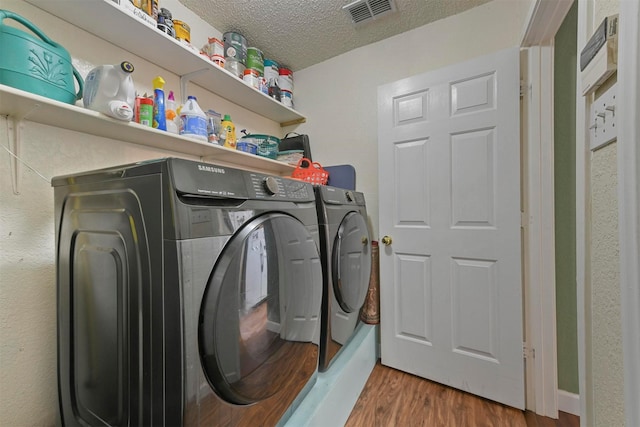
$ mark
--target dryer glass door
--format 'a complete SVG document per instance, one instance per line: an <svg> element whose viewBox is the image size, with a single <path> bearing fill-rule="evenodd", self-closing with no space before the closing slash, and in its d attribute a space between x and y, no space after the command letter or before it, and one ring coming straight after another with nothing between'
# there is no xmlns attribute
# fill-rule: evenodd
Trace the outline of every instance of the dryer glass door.
<svg viewBox="0 0 640 427"><path fill-rule="evenodd" d="M335 297L343 311L349 313L359 310L362 306L365 300L370 279L371 267L370 237L365 219L358 212L349 212L341 223L336 236L332 253L332 279Z"/></svg>
<svg viewBox="0 0 640 427"><path fill-rule="evenodd" d="M253 219L238 230L225 246L211 274L200 310L199 343L202 366L210 384L223 399L236 404L250 404L267 398L286 387L297 377L313 374L317 365L319 316L322 294L322 271L316 243L310 233L300 221L286 214L268 213Z"/></svg>

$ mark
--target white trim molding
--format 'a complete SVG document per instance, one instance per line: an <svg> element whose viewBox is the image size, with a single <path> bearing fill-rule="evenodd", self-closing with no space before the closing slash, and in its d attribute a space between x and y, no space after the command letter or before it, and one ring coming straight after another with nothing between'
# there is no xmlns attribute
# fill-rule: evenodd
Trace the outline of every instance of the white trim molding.
<svg viewBox="0 0 640 427"><path fill-rule="evenodd" d="M535 400L528 407L540 415L553 418L558 418L557 395L557 357L555 267L554 157L553 62L554 49L553 43L542 46L535 46L527 49L527 80L528 92L525 96L527 116L526 149L524 165L525 193L525 273L524 278L527 291L527 344L536 351L532 367L527 359L528 378L534 382ZM530 395L527 402L531 402Z"/></svg>
<svg viewBox="0 0 640 427"><path fill-rule="evenodd" d="M577 308L578 360L579 378L580 410L580 427L590 427L593 419L593 392L587 385L587 373L591 371L591 357L587 350L590 344L591 330L590 318L588 318L588 312L591 303L590 264L590 217L589 204L590 182L588 176L590 172L590 157L591 153L587 145L588 135L587 131L588 115L585 97L581 93L581 81L577 78L576 85L576 286ZM578 1L577 45L579 49L586 44L590 36L588 26L593 20L592 11L588 2ZM576 65L576 75L580 75L579 61Z"/></svg>
<svg viewBox="0 0 640 427"><path fill-rule="evenodd" d="M577 416L580 416L580 395L563 390L558 390L558 410L567 413Z"/></svg>
<svg viewBox="0 0 640 427"><path fill-rule="evenodd" d="M620 0L618 76L619 93L625 95L619 97L616 111L620 125L618 131L618 181L621 297L624 366L625 420L626 426L640 426L640 362L640 253L640 81L640 47L638 43L640 36L640 3L636 0Z"/></svg>
<svg viewBox="0 0 640 427"><path fill-rule="evenodd" d="M521 47L528 47L540 45L553 40L565 17L572 5L574 0L537 0L532 3L528 18L528 23L521 38Z"/></svg>
<svg viewBox="0 0 640 427"><path fill-rule="evenodd" d="M521 38L521 48L527 48L527 64L525 100L526 130L523 136L526 142L524 165L525 190L524 195L525 258L524 273L526 304L525 312L527 317L526 345L534 350L533 364L527 363L527 380L534 383L527 386L527 408L534 410L537 414L554 418L558 418L556 316L555 281L554 143L553 127L553 111L554 39L574 0L534 0L530 8L526 25Z"/></svg>

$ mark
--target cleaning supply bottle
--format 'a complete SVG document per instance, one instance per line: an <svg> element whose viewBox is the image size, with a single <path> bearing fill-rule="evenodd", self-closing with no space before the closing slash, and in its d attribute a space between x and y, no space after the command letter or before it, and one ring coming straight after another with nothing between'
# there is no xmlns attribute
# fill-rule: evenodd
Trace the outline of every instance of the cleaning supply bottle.
<svg viewBox="0 0 640 427"><path fill-rule="evenodd" d="M181 122L180 131L180 135L192 137L206 142L208 140L207 129L207 122L205 114L198 104L195 96L189 96L187 102L181 107L180 114Z"/></svg>
<svg viewBox="0 0 640 427"><path fill-rule="evenodd" d="M221 115L213 110L209 108L205 113L207 117L208 142L219 145L220 132L221 124Z"/></svg>
<svg viewBox="0 0 640 427"><path fill-rule="evenodd" d="M226 114L222 120L221 125L220 138L219 143L225 147L233 149L236 149L236 141L235 126L231 120L230 115Z"/></svg>
<svg viewBox="0 0 640 427"><path fill-rule="evenodd" d="M167 131L175 134L179 134L179 127L176 121L177 114L176 110L174 94L171 90L167 98L165 109L166 111L165 115L166 119L166 127Z"/></svg>
<svg viewBox="0 0 640 427"><path fill-rule="evenodd" d="M85 80L83 103L85 107L102 113L114 118L125 121L131 121L134 114L133 110L135 101L135 88L131 74L134 70L134 66L129 62L125 61L117 65L103 65L93 68L88 74Z"/></svg>
<svg viewBox="0 0 640 427"><path fill-rule="evenodd" d="M154 103L153 128L156 128L160 130L167 130L166 122L165 103L165 97L163 88L165 83L164 79L160 76L156 76L152 81L154 90Z"/></svg>

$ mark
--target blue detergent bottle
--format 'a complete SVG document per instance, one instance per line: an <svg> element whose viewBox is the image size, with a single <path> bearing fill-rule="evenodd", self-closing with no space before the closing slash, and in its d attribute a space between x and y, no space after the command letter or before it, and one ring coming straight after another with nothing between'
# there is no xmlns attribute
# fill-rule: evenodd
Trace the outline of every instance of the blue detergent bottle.
<svg viewBox="0 0 640 427"><path fill-rule="evenodd" d="M165 97L163 88L165 83L164 79L158 75L152 80L154 91L153 123L153 128L156 128L160 130L167 130L166 122L165 101Z"/></svg>

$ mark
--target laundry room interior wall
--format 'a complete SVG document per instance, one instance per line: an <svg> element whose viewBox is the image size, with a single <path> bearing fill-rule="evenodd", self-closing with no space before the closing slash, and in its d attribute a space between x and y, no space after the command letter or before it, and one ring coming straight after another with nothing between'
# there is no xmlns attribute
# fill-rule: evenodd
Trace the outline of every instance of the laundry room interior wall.
<svg viewBox="0 0 640 427"><path fill-rule="evenodd" d="M15 426L54 426L56 411L56 317L55 294L55 246L53 208L53 191L48 180L53 176L161 157L170 156L174 153L37 124L25 121L22 134L20 158L46 178L42 178L25 166L21 166L19 195L13 194L10 167L11 157L4 148L0 148L0 378L0 424ZM277 123L243 109L196 86L190 86L189 94L196 95L201 106L230 114L239 129L282 136L285 132L294 131L310 134L314 159L325 165L353 164L357 171L357 188L365 193L373 234L378 237L377 86L505 48L518 45L531 0L495 0L456 16L439 21L395 37L358 49L296 73L296 108L308 117L307 123L282 130ZM70 52L75 65L84 77L94 65L116 64L126 59L135 65L133 78L139 93L152 93L151 79L160 74L167 82L165 88L179 93L179 78L162 69L34 7L22 0L3 0L0 6L26 18ZM194 38L220 34L174 0L165 0L164 4L180 19L189 22ZM0 145L9 147L8 118L0 117Z"/></svg>
<svg viewBox="0 0 640 427"><path fill-rule="evenodd" d="M382 199L391 195L378 194L378 141L377 90L378 86L506 48L518 46L532 1L495 0L462 13L351 51L295 73L296 106L310 119L298 127L297 131L309 134L312 146L313 159L324 165L353 164L357 172L356 184L358 190L365 193L374 239L379 240L380 234L378 227L378 197Z"/></svg>
<svg viewBox="0 0 640 427"><path fill-rule="evenodd" d="M20 158L44 176L42 178L25 166L21 166L19 196L13 193L10 166L11 155L4 149L9 146L8 119L2 116L0 122L0 285L0 426L54 426L57 408L56 369L56 316L54 219L53 190L48 180L54 176L162 157L175 156L186 158L194 157L98 137L25 121L23 125ZM84 77L95 65L116 64L128 59L134 66L133 78L138 93L153 93L151 80L158 74L166 80L165 91L173 90L179 100L179 77L135 56L20 0L2 0L0 7L18 14L32 22L48 36L70 52L75 66ZM238 130L245 128L254 133L281 135L281 129L278 123L243 109L196 86L189 85L189 94L196 95L201 106L230 114ZM209 27L175 0L164 0L163 4L191 25L193 36L205 41L207 36L221 35L219 31ZM14 25L11 20L5 20L4 24ZM18 23L18 28L28 31Z"/></svg>

